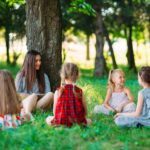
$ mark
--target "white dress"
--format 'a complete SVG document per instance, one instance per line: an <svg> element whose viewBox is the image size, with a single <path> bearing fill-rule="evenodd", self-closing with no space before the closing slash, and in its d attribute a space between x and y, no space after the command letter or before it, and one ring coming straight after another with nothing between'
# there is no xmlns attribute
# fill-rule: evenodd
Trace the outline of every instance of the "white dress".
<svg viewBox="0 0 150 150"><path fill-rule="evenodd" d="M128 98L125 92L114 92L113 91L112 96L109 103L110 105L113 109L118 109L116 108L124 104L129 102ZM108 115L112 112L104 106L104 104L100 105L96 105L94 108L94 113L102 113ZM130 104L125 105L122 110L121 112L131 112L135 111L136 107L137 106L133 103L128 103Z"/></svg>

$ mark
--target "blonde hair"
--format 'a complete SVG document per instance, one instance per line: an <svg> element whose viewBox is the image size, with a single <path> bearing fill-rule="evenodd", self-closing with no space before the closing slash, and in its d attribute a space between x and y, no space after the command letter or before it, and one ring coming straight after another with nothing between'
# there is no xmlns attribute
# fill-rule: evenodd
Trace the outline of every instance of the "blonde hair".
<svg viewBox="0 0 150 150"><path fill-rule="evenodd" d="M0 113L1 115L10 114L15 114L20 112L20 108L19 101L16 90L13 77L12 76L7 70L0 70L0 94L1 92L0 97Z"/></svg>
<svg viewBox="0 0 150 150"><path fill-rule="evenodd" d="M65 79L69 79L70 80L74 83L73 86L73 92L76 96L77 94L75 91L75 83L79 76L79 70L76 64L72 63L64 63L62 66L60 73L61 80L61 84L60 93L59 95L61 95L64 89L65 81Z"/></svg>
<svg viewBox="0 0 150 150"><path fill-rule="evenodd" d="M108 82L108 88L109 88L113 91L114 91L115 85L112 79L115 75L117 73L119 73L124 74L123 70L119 69L114 69L109 71Z"/></svg>
<svg viewBox="0 0 150 150"><path fill-rule="evenodd" d="M79 75L79 70L76 64L70 63L65 63L64 65L63 63L60 74L61 78L61 83L63 84L65 81L65 79L69 79L75 83Z"/></svg>

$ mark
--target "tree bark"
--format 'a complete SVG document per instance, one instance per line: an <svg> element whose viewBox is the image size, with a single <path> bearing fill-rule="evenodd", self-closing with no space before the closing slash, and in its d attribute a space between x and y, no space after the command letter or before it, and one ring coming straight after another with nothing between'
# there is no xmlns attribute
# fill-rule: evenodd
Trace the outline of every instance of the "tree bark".
<svg viewBox="0 0 150 150"><path fill-rule="evenodd" d="M108 44L111 55L113 66L114 70L115 69L118 67L116 61L113 48L112 45L112 43L110 39L108 31L105 25L103 23L104 29L104 33Z"/></svg>
<svg viewBox="0 0 150 150"><path fill-rule="evenodd" d="M106 62L103 54L104 40L104 36L103 25L102 21L101 10L98 10L96 16L95 30L96 40L96 54L95 63L94 76L96 76L100 77L104 75L104 74L108 72L108 70L106 66Z"/></svg>
<svg viewBox="0 0 150 150"><path fill-rule="evenodd" d="M132 31L133 17L133 13L128 19L129 22L127 24L127 31L126 29L127 33L127 46L128 48L127 53L127 57L129 68L129 69L135 71L133 72L137 73L137 71L135 63L134 54L133 50L132 35ZM133 7L133 1L131 0L129 0L128 3L130 9L134 8Z"/></svg>
<svg viewBox="0 0 150 150"><path fill-rule="evenodd" d="M129 68L130 69L134 71L136 74L137 72L137 71L135 63L134 54L133 50L132 35L132 25L130 24L128 28L129 33L128 31L127 44L128 48L127 53L127 57Z"/></svg>
<svg viewBox="0 0 150 150"><path fill-rule="evenodd" d="M10 60L9 47L10 46L9 43L10 38L9 35L10 31L9 33L9 27L8 26L10 25L6 26L5 31L5 36L6 50L6 56L7 56L6 60L7 64L10 64Z"/></svg>
<svg viewBox="0 0 150 150"><path fill-rule="evenodd" d="M90 46L89 48L90 41L90 37L87 33L86 37L87 39L86 43L87 41L87 47L86 56L86 60L90 60Z"/></svg>
<svg viewBox="0 0 150 150"><path fill-rule="evenodd" d="M48 74L51 84L51 86L53 90L54 91L58 86L60 82L59 72L61 65L62 61L61 48L62 27L61 29L61 13L59 0L26 0L26 8L27 28L27 46L28 50L32 50L32 49L36 50L40 52L42 56L42 61L44 69L44 71Z"/></svg>

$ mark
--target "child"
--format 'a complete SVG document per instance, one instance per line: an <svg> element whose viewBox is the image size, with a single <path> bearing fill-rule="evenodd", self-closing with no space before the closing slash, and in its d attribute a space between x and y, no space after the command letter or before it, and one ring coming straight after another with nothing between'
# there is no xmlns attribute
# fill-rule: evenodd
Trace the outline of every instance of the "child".
<svg viewBox="0 0 150 150"><path fill-rule="evenodd" d="M137 107L135 111L131 113L117 113L115 117L115 122L118 126L127 127L135 127L141 125L145 126L149 126L150 128L150 67L148 66L146 67L142 67L138 74L138 80L139 84L144 88L140 91L139 90L137 105Z"/></svg>
<svg viewBox="0 0 150 150"><path fill-rule="evenodd" d="M15 128L21 124L23 120L29 120L30 118L30 116L24 113L24 110L22 110L22 114L21 118L19 114L20 112L20 106L18 96L15 87L14 80L10 73L8 71L4 70L0 70L0 94L1 92L0 97L0 130L3 129L11 128Z"/></svg>
<svg viewBox="0 0 150 150"><path fill-rule="evenodd" d="M22 98L23 99L27 97L28 100L24 101L23 100L23 105L26 105L27 110L25 110L31 112L33 111L35 107L41 109L49 109L53 101L53 93L51 92L49 79L47 75L43 72L42 65L41 54L38 52L34 50L29 50L31 51L28 51L25 57L23 65L19 73L17 74L15 82L17 91Z"/></svg>
<svg viewBox="0 0 150 150"><path fill-rule="evenodd" d="M53 110L54 116L50 116L46 118L46 121L48 125L64 125L70 127L74 124L85 125L91 122L90 119L86 119L87 109L85 100L84 95L82 89L81 89L75 85L76 80L78 79L79 73L78 67L75 64L71 63L66 63L62 66L61 73L61 82L62 84L60 88L56 90L55 94L54 95L54 103Z"/></svg>
<svg viewBox="0 0 150 150"><path fill-rule="evenodd" d="M109 74L108 83L108 87L106 97L104 103L101 105L96 105L94 109L94 113L102 113L106 115L108 115L117 112L131 112L135 110L135 104L133 102L133 97L129 89L124 86L125 81L124 72L120 69L114 69L116 70L111 70Z"/></svg>

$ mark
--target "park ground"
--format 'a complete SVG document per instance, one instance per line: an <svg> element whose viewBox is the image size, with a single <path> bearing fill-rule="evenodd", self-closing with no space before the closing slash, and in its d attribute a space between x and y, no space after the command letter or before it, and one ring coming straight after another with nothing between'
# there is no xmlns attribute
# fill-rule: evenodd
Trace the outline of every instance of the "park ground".
<svg viewBox="0 0 150 150"><path fill-rule="evenodd" d="M84 42L80 42L72 36L73 42L63 42L63 58L65 58L65 61L69 61L77 63L80 68L80 78L76 84L82 88L85 94L88 108L88 117L92 119L93 122L91 126L85 128L81 128L76 125L71 128L65 128L63 127L55 128L47 126L45 122L45 118L49 115L52 115L52 110L45 112L37 111L33 113L35 121L24 124L16 129L12 129L4 131L0 131L0 150L50 150L48 149L57 150L68 150L72 149L81 150L133 150L148 150L150 146L150 135L149 128L125 128L125 129L117 127L115 124L112 116L97 115L93 114L93 109L96 104L101 104L105 98L107 82L107 75L102 78L97 78L93 77L95 51L94 44L94 40L92 37L90 48L90 60L85 60L86 56L86 48ZM117 51L115 52L116 58L120 68L124 69L126 76L126 86L130 88L132 93L134 96L135 103L137 100L137 93L141 88L138 84L137 75L127 69L126 65L126 61L125 50L117 49L120 46L116 47ZM18 65L16 66L7 65L4 61L6 59L4 50L5 48L4 42L1 38L0 42L3 43L0 53L1 60L0 63L0 69L8 69L12 73L14 78L19 70L24 58L24 55L26 51L25 42L11 45L11 54L15 48L17 51L22 53L18 61ZM141 46L140 50L136 52L136 63L139 69L140 65L149 65L149 52L144 46L144 53ZM109 54L106 46L105 56L107 56L107 60L110 68L112 68L111 61ZM120 47L124 47L122 44Z"/></svg>
<svg viewBox="0 0 150 150"><path fill-rule="evenodd" d="M93 109L96 104L102 103L105 97L106 91L107 80L107 76L101 78L97 78L93 77L93 69L88 69L81 67L80 68L81 75L77 85L81 87L85 93L88 107L88 117L92 119L93 122L92 125L85 128L82 128L76 125L74 127L70 128L59 127L57 128L46 126L45 119L48 115L52 114L52 110L45 112L37 111L33 113L35 120L31 122L24 124L16 129L12 129L4 131L0 131L0 138L1 136L0 145L0 149L3 150L47 150L51 149L62 150L60 149L67 150L73 149L82 150L111 150L115 149L120 150L148 150L150 146L150 132L149 128L120 128L116 126L113 120L113 116L97 115L93 114ZM137 81L137 75L133 74L134 73L128 71L126 67L120 66L126 73L126 86L130 88L134 96L135 101L137 101L137 92L141 89ZM5 64L6 63L1 63L0 66L1 69L7 69L11 71L14 77L19 70L20 66L13 67Z"/></svg>

